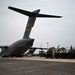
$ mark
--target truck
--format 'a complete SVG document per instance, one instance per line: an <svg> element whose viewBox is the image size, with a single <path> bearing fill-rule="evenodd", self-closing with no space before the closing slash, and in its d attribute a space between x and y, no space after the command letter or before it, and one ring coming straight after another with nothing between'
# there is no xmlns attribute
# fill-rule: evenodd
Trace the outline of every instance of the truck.
<svg viewBox="0 0 75 75"><path fill-rule="evenodd" d="M67 49L63 47L59 48L56 49L55 47L53 47L49 48L47 52L44 54L45 58L56 58L69 59L74 59L75 57L75 49L73 47L72 49L72 45L69 50L65 50Z"/></svg>

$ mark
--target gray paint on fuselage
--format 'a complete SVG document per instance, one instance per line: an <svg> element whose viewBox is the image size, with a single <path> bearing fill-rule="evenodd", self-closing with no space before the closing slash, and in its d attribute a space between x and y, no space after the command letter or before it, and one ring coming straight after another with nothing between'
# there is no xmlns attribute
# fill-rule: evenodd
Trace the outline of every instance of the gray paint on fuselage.
<svg viewBox="0 0 75 75"><path fill-rule="evenodd" d="M21 55L30 48L31 48L32 44L33 46L34 39L22 39L12 44L7 48L4 48L2 51L2 56L20 56Z"/></svg>

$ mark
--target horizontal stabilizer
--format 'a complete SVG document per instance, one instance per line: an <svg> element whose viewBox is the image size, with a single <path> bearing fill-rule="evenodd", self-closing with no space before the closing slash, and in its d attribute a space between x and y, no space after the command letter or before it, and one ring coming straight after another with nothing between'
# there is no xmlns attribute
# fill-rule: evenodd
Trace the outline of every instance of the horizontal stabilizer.
<svg viewBox="0 0 75 75"><path fill-rule="evenodd" d="M20 9L9 6L8 8L15 11L28 16L32 16L36 14L25 10Z"/></svg>
<svg viewBox="0 0 75 75"><path fill-rule="evenodd" d="M62 16L50 15L42 14L38 14L37 17L45 17L49 18L47 17L52 18L61 18Z"/></svg>
<svg viewBox="0 0 75 75"><path fill-rule="evenodd" d="M24 10L13 7L9 6L8 8L15 11L28 16L30 17L31 16L35 16L36 15L36 11L31 12L29 11ZM54 18L61 18L62 16L51 15L41 14L37 14L36 18L37 17L41 17ZM40 10L41 9L37 10L40 11Z"/></svg>

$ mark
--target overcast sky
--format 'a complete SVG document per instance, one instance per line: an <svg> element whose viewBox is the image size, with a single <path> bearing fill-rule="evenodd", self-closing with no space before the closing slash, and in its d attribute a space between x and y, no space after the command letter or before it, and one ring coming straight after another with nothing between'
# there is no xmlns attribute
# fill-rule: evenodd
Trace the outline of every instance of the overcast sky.
<svg viewBox="0 0 75 75"><path fill-rule="evenodd" d="M33 11L37 9L41 9L40 13L54 15L59 15L64 17L60 18L37 18L34 26L30 35L30 37L35 39L34 44L33 46L40 47L40 46L42 42L42 47L47 47L47 41L49 44L48 46L51 47L53 46L56 47L59 45L64 47L69 47L71 45L75 46L75 0L0 0L0 45L9 45L18 40L23 38L23 36L27 22L28 18L27 16L23 15L9 9L8 10L8 6L13 6L24 10Z"/></svg>

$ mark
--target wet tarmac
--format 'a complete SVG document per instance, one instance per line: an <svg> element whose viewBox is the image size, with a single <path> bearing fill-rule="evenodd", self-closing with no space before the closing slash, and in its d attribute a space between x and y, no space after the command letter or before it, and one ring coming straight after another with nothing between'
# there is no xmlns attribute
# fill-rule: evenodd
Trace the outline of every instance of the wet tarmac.
<svg viewBox="0 0 75 75"><path fill-rule="evenodd" d="M50 61L46 61L34 60L30 60L22 58L14 59L16 58L0 58L0 75L75 75L75 63L73 62L67 63L69 62L64 62Z"/></svg>

